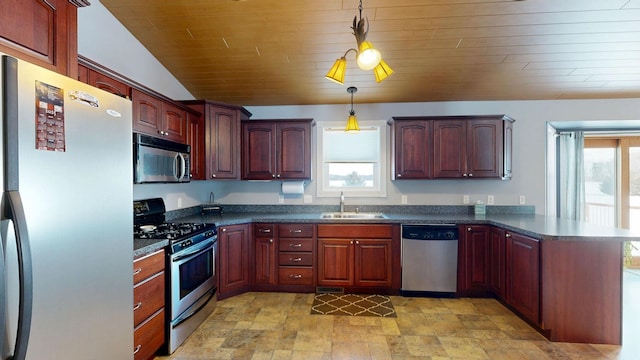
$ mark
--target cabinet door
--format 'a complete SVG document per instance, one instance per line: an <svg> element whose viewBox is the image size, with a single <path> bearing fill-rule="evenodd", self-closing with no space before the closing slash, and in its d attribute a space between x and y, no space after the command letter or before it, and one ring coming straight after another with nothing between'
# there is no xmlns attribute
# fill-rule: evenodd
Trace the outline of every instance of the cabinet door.
<svg viewBox="0 0 640 360"><path fill-rule="evenodd" d="M391 287L392 283L392 243L391 239L387 240L375 239L355 239L355 262L355 286Z"/></svg>
<svg viewBox="0 0 640 360"><path fill-rule="evenodd" d="M192 180L206 180L205 173L206 169L205 162L205 126L203 117L191 113L187 113L187 144L191 146L190 161L191 169L191 173L190 175Z"/></svg>
<svg viewBox="0 0 640 360"><path fill-rule="evenodd" d="M207 155L207 179L238 179L240 172L240 121L237 110L208 104L206 109L207 123L206 137Z"/></svg>
<svg viewBox="0 0 640 360"><path fill-rule="evenodd" d="M503 168L502 179L506 180L511 179L512 175L512 153L513 125L513 121L504 121L503 126L503 134L504 138L503 143Z"/></svg>
<svg viewBox="0 0 640 360"><path fill-rule="evenodd" d="M276 170L277 168L276 178L287 179L309 179L311 176L310 134L311 130L310 122L289 122L281 124L277 124L276 131L276 149L277 159Z"/></svg>
<svg viewBox="0 0 640 360"><path fill-rule="evenodd" d="M466 121L462 120L434 120L434 155L433 174L434 178L458 178L463 177L466 173Z"/></svg>
<svg viewBox="0 0 640 360"><path fill-rule="evenodd" d="M76 78L78 69L77 38L77 7L80 1L56 0L1 0L0 23L0 52L19 58L72 78Z"/></svg>
<svg viewBox="0 0 640 360"><path fill-rule="evenodd" d="M88 83L93 86L121 97L129 99L130 97L131 88L127 85L108 76L93 70L89 70L88 76Z"/></svg>
<svg viewBox="0 0 640 360"><path fill-rule="evenodd" d="M394 123L394 179L426 179L432 177L432 154L431 149L433 146L432 128L433 126L431 121L417 121L400 121Z"/></svg>
<svg viewBox="0 0 640 360"><path fill-rule="evenodd" d="M242 124L243 133L242 142L242 180L273 180L276 175L276 167L275 124L271 123L255 122L250 121Z"/></svg>
<svg viewBox="0 0 640 360"><path fill-rule="evenodd" d="M162 105L163 111L163 129L164 133L162 133L166 139L182 143L186 143L187 137L187 112L184 110L174 105L164 101Z"/></svg>
<svg viewBox="0 0 640 360"><path fill-rule="evenodd" d="M506 280L506 301L524 316L533 322L538 324L540 320L540 291L539 268L539 241L519 234L511 233L506 233L506 257L507 261Z"/></svg>
<svg viewBox="0 0 640 360"><path fill-rule="evenodd" d="M499 178L502 174L501 166L503 154L503 139L502 126L503 120L499 119L495 120L488 120L470 120L467 124L467 128L466 132L467 136L466 159L467 159L466 172L468 177L481 178Z"/></svg>
<svg viewBox="0 0 640 360"><path fill-rule="evenodd" d="M504 299L505 295L505 263L506 257L505 253L506 249L505 240L505 230L491 226L490 235L490 258L489 262L490 270L490 286L492 291L500 298Z"/></svg>
<svg viewBox="0 0 640 360"><path fill-rule="evenodd" d="M218 233L219 249L220 256L219 263L219 299L227 297L244 292L248 289L250 283L249 272L250 265L249 260L250 249L249 248L249 225L241 225L225 226L220 228Z"/></svg>
<svg viewBox="0 0 640 360"><path fill-rule="evenodd" d="M318 239L318 285L331 286L350 286L354 285L354 253L353 240L347 239Z"/></svg>
<svg viewBox="0 0 640 360"><path fill-rule="evenodd" d="M276 245L274 238L274 224L254 224L255 242L255 284L273 285L277 283Z"/></svg>
<svg viewBox="0 0 640 360"><path fill-rule="evenodd" d="M460 236L460 245L462 265L459 282L459 291L467 291L483 293L488 290L489 282L489 227L482 225L469 225L461 227Z"/></svg>
<svg viewBox="0 0 640 360"><path fill-rule="evenodd" d="M133 122L133 129L134 131L154 136L161 136L160 132L162 128L163 115L162 112L162 101L138 90L132 89L132 96Z"/></svg>

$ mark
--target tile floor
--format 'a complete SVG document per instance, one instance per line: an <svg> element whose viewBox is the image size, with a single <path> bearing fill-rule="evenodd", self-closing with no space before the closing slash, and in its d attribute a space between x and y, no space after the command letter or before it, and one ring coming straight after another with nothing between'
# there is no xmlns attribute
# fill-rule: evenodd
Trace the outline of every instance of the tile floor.
<svg viewBox="0 0 640 360"><path fill-rule="evenodd" d="M640 358L640 348L631 341L632 336L640 336L640 273L625 272L625 297L624 346L563 343L549 342L494 299L444 299L391 297L398 314L398 318L358 317L319 315L309 315L314 294L266 293L248 293L218 302L217 309L187 340L172 356L156 356L156 360L242 359L390 359L398 360L405 359L561 359L565 360L602 359L632 360Z"/></svg>

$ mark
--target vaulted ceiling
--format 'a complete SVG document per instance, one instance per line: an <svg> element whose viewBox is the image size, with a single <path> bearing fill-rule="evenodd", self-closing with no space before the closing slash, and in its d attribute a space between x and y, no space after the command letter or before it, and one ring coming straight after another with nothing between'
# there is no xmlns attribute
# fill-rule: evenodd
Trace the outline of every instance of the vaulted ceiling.
<svg viewBox="0 0 640 360"><path fill-rule="evenodd" d="M335 60L356 44L351 28L354 16L358 15L359 0L100 0L157 59L196 97L240 105L326 104L350 102L347 86L356 86L359 90L354 96L355 102L414 102L472 100L512 100L616 98L640 97L640 0L363 0L363 16L369 19L369 39L396 73L376 84L373 72L357 69L354 53L347 54L347 71L344 87L323 78Z"/></svg>

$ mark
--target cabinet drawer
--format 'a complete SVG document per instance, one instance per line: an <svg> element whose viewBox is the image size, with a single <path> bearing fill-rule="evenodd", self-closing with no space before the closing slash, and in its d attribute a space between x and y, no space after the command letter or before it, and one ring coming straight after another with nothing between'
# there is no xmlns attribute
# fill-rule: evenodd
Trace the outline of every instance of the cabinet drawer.
<svg viewBox="0 0 640 360"><path fill-rule="evenodd" d="M272 237L274 236L274 232L275 226L272 224L256 224L254 225L255 237Z"/></svg>
<svg viewBox="0 0 640 360"><path fill-rule="evenodd" d="M164 259L164 250L159 251L134 260L133 265L133 283L136 284L149 277L159 272L164 271L165 266Z"/></svg>
<svg viewBox="0 0 640 360"><path fill-rule="evenodd" d="M279 267L278 274L279 285L313 285L313 271L311 267Z"/></svg>
<svg viewBox="0 0 640 360"><path fill-rule="evenodd" d="M161 309L149 319L134 330L134 360L146 360L152 358L154 353L163 345L165 336L164 325L164 317L165 319L164 309Z"/></svg>
<svg viewBox="0 0 640 360"><path fill-rule="evenodd" d="M282 237L279 241L279 251L301 252L308 251L312 251L313 245L311 239L286 239L288 238L282 239Z"/></svg>
<svg viewBox="0 0 640 360"><path fill-rule="evenodd" d="M309 252L303 253L290 252L286 253L279 253L279 262L278 262L280 266L312 266L313 262L313 258L312 253L307 253Z"/></svg>
<svg viewBox="0 0 640 360"><path fill-rule="evenodd" d="M393 238L393 226L389 225L381 225L377 224L365 225L330 224L329 224L318 225L318 238Z"/></svg>
<svg viewBox="0 0 640 360"><path fill-rule="evenodd" d="M134 316L134 327L138 325L154 313L164 306L165 288L165 281L164 272L161 272L149 279L136 285L134 288L134 302L133 306Z"/></svg>
<svg viewBox="0 0 640 360"><path fill-rule="evenodd" d="M286 238L308 238L313 237L313 224L280 224L278 227L278 233L279 237Z"/></svg>

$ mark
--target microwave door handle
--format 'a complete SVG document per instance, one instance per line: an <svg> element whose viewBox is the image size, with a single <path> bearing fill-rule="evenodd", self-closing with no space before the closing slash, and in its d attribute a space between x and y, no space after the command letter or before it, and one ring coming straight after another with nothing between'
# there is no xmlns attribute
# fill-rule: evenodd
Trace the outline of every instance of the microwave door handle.
<svg viewBox="0 0 640 360"><path fill-rule="evenodd" d="M178 153L177 156L179 159L178 166L180 167L178 177L179 180L181 180L187 175L186 172L186 161L184 157L181 153Z"/></svg>

